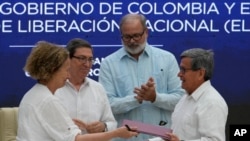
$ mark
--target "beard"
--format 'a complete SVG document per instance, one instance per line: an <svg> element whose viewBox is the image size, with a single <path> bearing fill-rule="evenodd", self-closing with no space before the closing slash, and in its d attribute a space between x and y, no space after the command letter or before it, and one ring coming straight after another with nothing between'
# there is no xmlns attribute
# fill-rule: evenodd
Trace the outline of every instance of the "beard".
<svg viewBox="0 0 250 141"><path fill-rule="evenodd" d="M145 41L145 42L141 44L133 43L126 45L125 46L124 42L122 42L124 46L126 51L131 54L133 55L141 53L145 48L147 41Z"/></svg>

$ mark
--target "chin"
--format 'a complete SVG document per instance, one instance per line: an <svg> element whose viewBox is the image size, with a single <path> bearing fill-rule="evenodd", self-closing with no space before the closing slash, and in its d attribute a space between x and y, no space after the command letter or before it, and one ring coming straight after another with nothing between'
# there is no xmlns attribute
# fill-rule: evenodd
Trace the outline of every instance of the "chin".
<svg viewBox="0 0 250 141"><path fill-rule="evenodd" d="M181 86L184 90L185 87L184 82L182 80Z"/></svg>
<svg viewBox="0 0 250 141"><path fill-rule="evenodd" d="M63 87L66 83L66 82L65 80L62 84L62 85L59 86L59 88Z"/></svg>
<svg viewBox="0 0 250 141"><path fill-rule="evenodd" d="M59 86L58 89L63 87L65 84L64 82L64 84Z"/></svg>

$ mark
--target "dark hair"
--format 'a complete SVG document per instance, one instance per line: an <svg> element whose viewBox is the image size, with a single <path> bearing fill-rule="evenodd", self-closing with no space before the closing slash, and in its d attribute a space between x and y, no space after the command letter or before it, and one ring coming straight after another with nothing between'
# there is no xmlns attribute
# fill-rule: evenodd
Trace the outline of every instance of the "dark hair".
<svg viewBox="0 0 250 141"><path fill-rule="evenodd" d="M205 74L204 79L205 81L211 79L213 74L214 64L214 54L212 50L206 50L199 48L194 48L184 51L180 56L181 58L188 57L192 59L191 62L191 66L192 70L197 70L202 68L205 69Z"/></svg>
<svg viewBox="0 0 250 141"><path fill-rule="evenodd" d="M32 47L32 50L26 61L26 63L24 67L24 71L25 71L34 79L38 80L39 82L42 81L46 83L52 78L53 74L59 70L59 69L67 59L69 56L68 51L64 48L58 45L54 44L44 41L39 41L33 49Z"/></svg>
<svg viewBox="0 0 250 141"><path fill-rule="evenodd" d="M87 41L83 39L79 38L75 38L73 39L72 39L67 43L66 48L69 52L69 55L71 59L74 55L77 48L90 48L92 51L93 54L93 49L90 43Z"/></svg>

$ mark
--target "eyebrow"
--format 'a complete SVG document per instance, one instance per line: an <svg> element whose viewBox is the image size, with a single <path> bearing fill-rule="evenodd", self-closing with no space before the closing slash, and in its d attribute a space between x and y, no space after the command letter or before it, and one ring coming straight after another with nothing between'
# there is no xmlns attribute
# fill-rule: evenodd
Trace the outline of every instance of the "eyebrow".
<svg viewBox="0 0 250 141"><path fill-rule="evenodd" d="M74 55L74 56L87 58L93 58L93 56L89 57L88 57L84 55Z"/></svg>

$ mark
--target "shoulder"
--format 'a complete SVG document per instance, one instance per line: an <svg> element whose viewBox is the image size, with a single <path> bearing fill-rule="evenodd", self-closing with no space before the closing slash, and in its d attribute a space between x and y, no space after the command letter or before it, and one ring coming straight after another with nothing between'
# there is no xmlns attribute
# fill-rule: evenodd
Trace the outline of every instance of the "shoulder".
<svg viewBox="0 0 250 141"><path fill-rule="evenodd" d="M150 56L155 60L159 60L160 58L161 62L160 60L159 63L165 65L165 66L170 65L177 65L177 60L173 53L172 53L169 51L165 50L162 48L155 47L151 46L150 45L147 51L149 55Z"/></svg>
<svg viewBox="0 0 250 141"><path fill-rule="evenodd" d="M116 60L120 58L121 58L122 55L124 55L124 51L123 47L119 49L109 55L104 58L103 62L112 60Z"/></svg>
<svg viewBox="0 0 250 141"><path fill-rule="evenodd" d="M206 103L206 105L210 105L210 107L216 107L220 106L227 107L226 101L224 99L218 91L211 85L210 84L204 92L202 101L200 102L203 106L203 103Z"/></svg>
<svg viewBox="0 0 250 141"><path fill-rule="evenodd" d="M174 57L174 54L167 50L162 49L164 48L160 48L152 46L151 47L152 54L153 53L161 55L164 55L172 57Z"/></svg>
<svg viewBox="0 0 250 141"><path fill-rule="evenodd" d="M99 88L103 89L103 87L101 83L95 80L88 77L86 77L87 80L90 86L93 87Z"/></svg>

